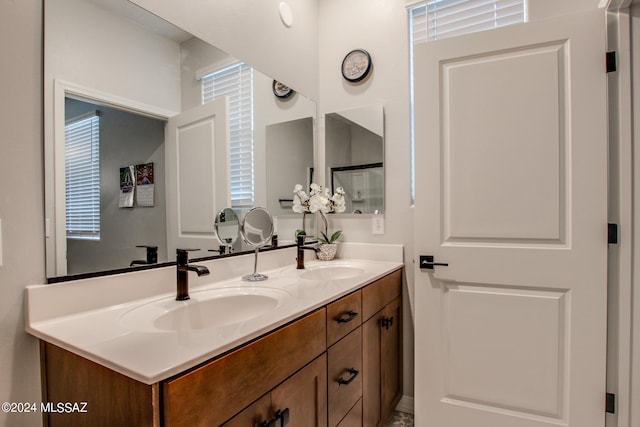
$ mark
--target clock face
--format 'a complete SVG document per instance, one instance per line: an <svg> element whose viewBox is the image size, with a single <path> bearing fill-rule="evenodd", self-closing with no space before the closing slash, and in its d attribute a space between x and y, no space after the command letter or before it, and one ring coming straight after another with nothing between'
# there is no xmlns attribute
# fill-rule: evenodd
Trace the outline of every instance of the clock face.
<svg viewBox="0 0 640 427"><path fill-rule="evenodd" d="M357 49L347 54L342 63L342 73L344 78L352 82L356 82L365 78L369 72L371 67L371 57L365 50Z"/></svg>
<svg viewBox="0 0 640 427"><path fill-rule="evenodd" d="M285 85L278 81L274 80L272 85L273 91L276 97L281 98L287 98L293 94L294 90Z"/></svg>

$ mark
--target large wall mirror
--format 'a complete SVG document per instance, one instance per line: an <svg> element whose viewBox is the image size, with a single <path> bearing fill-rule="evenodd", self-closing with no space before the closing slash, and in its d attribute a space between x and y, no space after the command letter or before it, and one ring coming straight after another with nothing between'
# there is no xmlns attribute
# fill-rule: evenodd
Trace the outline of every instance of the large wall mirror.
<svg viewBox="0 0 640 427"><path fill-rule="evenodd" d="M383 106L378 105L357 108L325 114L325 154L327 185L333 192L338 187L343 187L345 192L346 214L372 214L384 212L384 115Z"/></svg>
<svg viewBox="0 0 640 427"><path fill-rule="evenodd" d="M126 0L56 0L45 2L44 29L45 38L44 111L47 277L52 278L128 268L134 260L141 264L146 258L147 246L156 247L158 263L174 261L176 247L197 247L202 251L189 254L194 257L210 256L220 246L214 234L214 221L219 210L232 205L244 205L238 211L256 206L273 207L274 215L291 213L286 209L278 211L281 199L289 197L294 184L306 181L314 166L314 151L316 104L298 93L284 99L273 96L273 79L248 66L244 67L230 55L178 28ZM252 169L243 171L252 178L253 187L230 177L236 172L236 152L230 148L231 141L252 131ZM218 95L224 82L231 82L246 89L251 103L245 116L240 117L234 98ZM75 225L75 212L92 209L96 225ZM292 167L273 166L293 151L300 160ZM74 168L87 169L83 161L95 162L93 176L74 175ZM86 141L74 149L69 142L77 137ZM131 183L136 183L133 198L127 191ZM203 104L203 97L216 99Z"/></svg>

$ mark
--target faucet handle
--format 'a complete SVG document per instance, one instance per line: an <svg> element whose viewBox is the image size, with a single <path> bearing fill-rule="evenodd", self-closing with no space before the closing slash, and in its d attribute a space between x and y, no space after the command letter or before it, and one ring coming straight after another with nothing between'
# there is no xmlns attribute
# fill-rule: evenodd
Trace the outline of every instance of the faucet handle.
<svg viewBox="0 0 640 427"><path fill-rule="evenodd" d="M135 247L142 248L146 248L147 262L149 264L156 264L158 261L158 246L152 245L138 245Z"/></svg>
<svg viewBox="0 0 640 427"><path fill-rule="evenodd" d="M187 265L188 263L188 252L191 251L196 251L201 249L185 249L177 248L176 251L177 261L178 265Z"/></svg>

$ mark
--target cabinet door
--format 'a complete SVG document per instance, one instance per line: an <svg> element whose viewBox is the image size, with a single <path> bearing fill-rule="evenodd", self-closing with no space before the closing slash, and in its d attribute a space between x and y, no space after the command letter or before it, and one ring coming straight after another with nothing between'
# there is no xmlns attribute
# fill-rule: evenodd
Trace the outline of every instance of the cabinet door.
<svg viewBox="0 0 640 427"><path fill-rule="evenodd" d="M270 394L267 394L242 411L241 413L237 415L226 423L221 426L223 427L260 427L262 422L270 418L270 409L271 403Z"/></svg>
<svg viewBox="0 0 640 427"><path fill-rule="evenodd" d="M380 342L381 350L381 395L382 421L386 420L390 415L400 398L402 381L402 365L401 361L402 353L402 324L401 299L398 298L382 310L381 338Z"/></svg>
<svg viewBox="0 0 640 427"><path fill-rule="evenodd" d="M323 354L271 392L271 417L275 416L277 411L288 411L289 422L285 426L290 427L327 427L327 362L326 353ZM280 421L276 425L281 426Z"/></svg>
<svg viewBox="0 0 640 427"><path fill-rule="evenodd" d="M364 372L363 379L363 427L375 427L382 423L381 398L381 324L382 312L380 312L362 324L363 338L363 368Z"/></svg>
<svg viewBox="0 0 640 427"><path fill-rule="evenodd" d="M402 383L401 330L401 298L398 297L363 324L363 427L375 427L383 425L391 414L400 397Z"/></svg>

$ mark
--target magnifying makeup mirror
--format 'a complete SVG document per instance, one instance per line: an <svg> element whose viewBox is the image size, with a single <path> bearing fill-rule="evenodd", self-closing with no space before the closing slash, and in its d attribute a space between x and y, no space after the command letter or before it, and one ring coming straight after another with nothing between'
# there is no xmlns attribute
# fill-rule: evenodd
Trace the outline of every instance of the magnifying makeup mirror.
<svg viewBox="0 0 640 427"><path fill-rule="evenodd" d="M221 244L227 248L227 252L231 253L233 244L238 240L240 226L238 217L234 210L230 208L224 208L217 214L214 224L214 229L216 237Z"/></svg>
<svg viewBox="0 0 640 427"><path fill-rule="evenodd" d="M255 207L248 212L245 216L240 227L240 232L245 242L249 245L255 247L255 255L254 270L253 274L247 275L242 277L243 280L253 282L266 280L268 276L257 273L257 264L259 248L265 246L270 240L273 234L273 220L271 215L265 208L259 207Z"/></svg>

